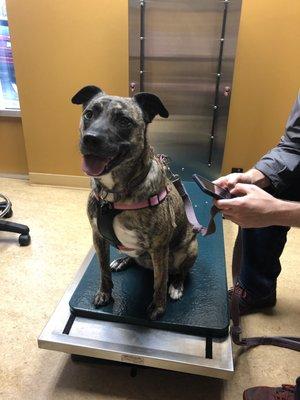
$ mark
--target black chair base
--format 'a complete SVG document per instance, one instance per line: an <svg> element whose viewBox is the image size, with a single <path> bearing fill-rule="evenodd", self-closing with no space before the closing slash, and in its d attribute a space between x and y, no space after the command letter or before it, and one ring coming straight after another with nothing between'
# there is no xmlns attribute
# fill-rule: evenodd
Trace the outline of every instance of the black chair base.
<svg viewBox="0 0 300 400"><path fill-rule="evenodd" d="M31 239L29 233L29 227L25 225L12 222L8 221L0 220L0 231L3 231L16 233L20 233L19 240L20 247L21 246L26 246L30 244Z"/></svg>
<svg viewBox="0 0 300 400"><path fill-rule="evenodd" d="M3 218L5 219L0 219L0 231L4 231L9 232L18 233L20 234L19 238L19 242L20 246L27 246L31 243L31 238L29 234L29 227L25 225L3 220L12 217L13 213L11 206L9 210ZM7 203L2 201L0 203L0 211L4 210L6 207Z"/></svg>

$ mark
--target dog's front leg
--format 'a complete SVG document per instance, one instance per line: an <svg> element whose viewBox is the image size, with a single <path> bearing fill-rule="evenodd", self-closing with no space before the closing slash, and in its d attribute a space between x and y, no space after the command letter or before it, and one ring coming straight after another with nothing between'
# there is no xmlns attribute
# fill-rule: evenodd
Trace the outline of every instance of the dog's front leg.
<svg viewBox="0 0 300 400"><path fill-rule="evenodd" d="M103 239L96 233L93 233L93 239L94 245L98 258L100 266L101 272L101 276L99 289L96 294L94 300L94 305L98 307L98 306L102 306L106 305L113 300L111 295L112 291L113 285L111 274L111 271L109 263L109 246L108 242Z"/></svg>
<svg viewBox="0 0 300 400"><path fill-rule="evenodd" d="M155 320L165 312L167 295L168 271L169 247L164 247L159 249L156 249L150 253L153 265L154 275L154 292L153 299L152 303L148 306L148 315L151 320Z"/></svg>

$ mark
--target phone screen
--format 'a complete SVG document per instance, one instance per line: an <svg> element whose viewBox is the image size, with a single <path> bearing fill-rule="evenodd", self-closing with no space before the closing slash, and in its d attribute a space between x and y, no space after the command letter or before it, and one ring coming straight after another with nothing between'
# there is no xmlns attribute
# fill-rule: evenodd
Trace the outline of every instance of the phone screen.
<svg viewBox="0 0 300 400"><path fill-rule="evenodd" d="M221 187L212 183L212 182L206 179L195 174L194 173L193 178L200 188L206 193L217 199L230 199L233 197L228 190Z"/></svg>

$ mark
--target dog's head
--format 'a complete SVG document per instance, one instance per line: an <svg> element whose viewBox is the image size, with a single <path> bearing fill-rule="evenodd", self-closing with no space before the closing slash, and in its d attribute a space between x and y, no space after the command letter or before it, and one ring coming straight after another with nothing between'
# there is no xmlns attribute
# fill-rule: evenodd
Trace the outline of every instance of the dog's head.
<svg viewBox="0 0 300 400"><path fill-rule="evenodd" d="M80 150L83 156L83 169L88 175L96 177L107 173L118 166L124 161L137 156L143 151L145 144L145 137L147 124L151 122L156 115L167 118L169 114L159 98L155 95L150 93L138 93L132 98L119 97L106 95L102 90L94 86L86 86L74 95L72 99L72 103L77 104L81 104L83 108L80 125Z"/></svg>

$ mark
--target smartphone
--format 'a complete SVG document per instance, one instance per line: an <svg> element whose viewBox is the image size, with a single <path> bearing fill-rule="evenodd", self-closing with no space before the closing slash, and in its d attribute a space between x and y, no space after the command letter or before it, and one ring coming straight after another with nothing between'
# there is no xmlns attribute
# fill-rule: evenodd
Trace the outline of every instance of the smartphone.
<svg viewBox="0 0 300 400"><path fill-rule="evenodd" d="M196 174L193 174L193 179L203 192L216 199L230 199L234 197L227 189L223 188L220 186L216 185L210 181Z"/></svg>

